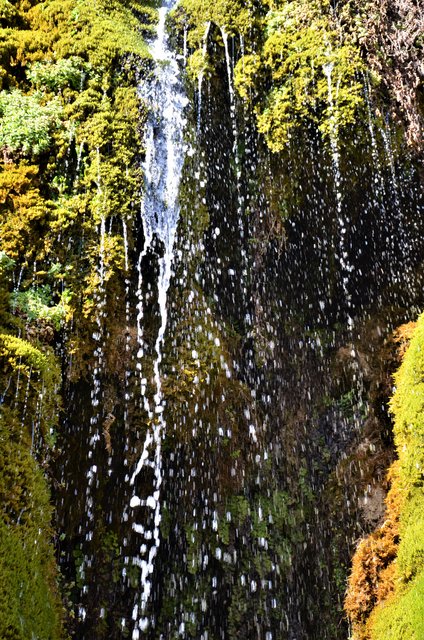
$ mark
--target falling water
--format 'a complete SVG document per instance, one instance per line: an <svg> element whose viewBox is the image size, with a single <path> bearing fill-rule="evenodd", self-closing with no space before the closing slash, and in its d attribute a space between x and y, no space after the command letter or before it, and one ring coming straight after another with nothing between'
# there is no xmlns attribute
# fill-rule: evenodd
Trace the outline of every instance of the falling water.
<svg viewBox="0 0 424 640"><path fill-rule="evenodd" d="M201 127L202 105L202 89L204 77L204 68L202 68L199 74L198 79L198 114L197 129L199 133ZM203 59L203 63L205 63L207 54L207 47L209 32L210 32L211 22L206 22L205 32L203 38L202 53ZM186 59L186 49L184 49L184 59ZM184 47L186 47L186 42L184 42Z"/></svg>
<svg viewBox="0 0 424 640"><path fill-rule="evenodd" d="M187 26L184 27L183 44L183 60L184 66L185 68L187 63L188 45L187 39L188 37L188 30Z"/></svg>
<svg viewBox="0 0 424 640"><path fill-rule="evenodd" d="M85 140L83 140L80 144L78 150L77 159L77 163L75 171L75 173L74 188L77 189L80 179L80 174L82 162L82 158L84 150Z"/></svg>
<svg viewBox="0 0 424 640"><path fill-rule="evenodd" d="M97 162L98 166L97 185L98 203L100 211L99 240L99 249L97 273L98 286L95 294L96 304L96 329L92 336L96 345L94 355L93 383L91 393L92 414L90 420L88 457L90 464L87 474L87 481L85 501L86 507L86 540L89 544L93 538L95 525L95 500L94 493L98 483L97 475L98 471L98 462L96 458L97 447L101 438L100 433L101 400L102 396L102 376L105 364L105 337L103 328L106 315L105 256L106 221L102 211L102 190L100 166L100 152L97 148ZM90 551L85 557L80 569L80 574L82 581L85 576L85 567L90 567L94 559L94 552L90 547ZM85 607L81 607L79 612L82 620L84 620L86 613ZM84 584L83 592L87 594L89 586Z"/></svg>
<svg viewBox="0 0 424 640"><path fill-rule="evenodd" d="M138 289L138 338L139 344L138 367L140 374L141 394L149 416L150 425L147 430L141 455L129 483L134 486L137 477L144 467L152 468L154 476L150 495L143 500L134 494L130 503L131 508L146 507L150 516L146 524L133 523L133 529L144 538L139 556L133 560L141 569L140 597L133 610L134 629L132 638L136 640L149 623L145 613L152 586L151 578L159 545L159 528L161 520L160 490L162 482L162 468L161 445L166 425L163 415L164 406L161 379L162 348L167 324L167 295L171 277L175 240L179 216L178 195L183 159L183 131L185 123L183 112L187 102L179 78L179 69L176 57L168 47L166 32L166 17L175 2L169 0L159 10L159 21L156 38L151 48L151 53L156 64L154 77L150 84L142 89L142 96L150 106L150 115L146 131L145 194L142 206L142 216L145 241L138 263L139 278ZM157 286L157 294L160 322L155 344L153 403L149 402L146 392L148 381L142 374L142 358L144 353L142 284L143 280L143 260L149 251L153 250L154 241L162 254L158 259L159 272Z"/></svg>
<svg viewBox="0 0 424 640"><path fill-rule="evenodd" d="M123 227L124 253L125 267L125 346L125 351L127 356L130 351L130 344L131 340L130 325L131 318L130 307L130 275L129 258L127 222L124 219L122 223ZM124 421L126 426L128 422L128 402L130 398L129 388L130 372L128 365L125 370L124 391Z"/></svg>
<svg viewBox="0 0 424 640"><path fill-rule="evenodd" d="M238 132L236 116L236 111L235 96L232 66L229 49L228 35L224 27L221 31L224 46L227 72L230 103L230 112L233 131L233 148L236 152L238 137ZM235 160L237 164L237 172L239 170L237 153L235 153Z"/></svg>
<svg viewBox="0 0 424 640"><path fill-rule="evenodd" d="M347 226L343 211L340 160L340 154L338 140L338 129L333 94L332 77L333 67L333 63L328 63L323 66L324 75L326 75L328 84L328 97L330 120L329 119L330 131L329 130L332 156L333 173L336 199L337 218L339 229L339 246L338 257L341 269L342 286L347 312L347 320L348 328L352 329L353 325L352 310L352 298L349 289L349 275L352 271L353 267L350 263L346 243Z"/></svg>
<svg viewBox="0 0 424 640"><path fill-rule="evenodd" d="M386 157L390 170L390 189L392 194L395 207L394 233L391 240L399 245L402 249L404 255L403 266L402 264L403 271L411 275L410 252L410 244L408 240L408 234L406 228L407 227L401 201L401 188L396 173L395 161L390 136L390 130L386 122L380 129L380 133L382 138ZM395 273L394 280L401 279Z"/></svg>

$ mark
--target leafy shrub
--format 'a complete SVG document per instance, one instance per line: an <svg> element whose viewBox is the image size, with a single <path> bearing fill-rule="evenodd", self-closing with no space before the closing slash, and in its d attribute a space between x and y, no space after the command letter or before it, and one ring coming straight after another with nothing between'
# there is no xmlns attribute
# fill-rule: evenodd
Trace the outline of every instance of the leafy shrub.
<svg viewBox="0 0 424 640"><path fill-rule="evenodd" d="M37 321L44 320L52 324L58 330L62 321L66 318L67 310L71 297L71 293L65 289L58 304L53 304L51 288L48 284L22 292L14 292L12 295L12 308L24 314L29 321Z"/></svg>
<svg viewBox="0 0 424 640"><path fill-rule="evenodd" d="M53 91L58 91L63 89L68 86L74 89L79 89L89 68L89 67L80 57L72 56L73 57L61 59L56 62L44 63L36 62L32 65L27 73L28 78L37 89L45 87Z"/></svg>
<svg viewBox="0 0 424 640"><path fill-rule="evenodd" d="M10 92L0 91L0 115L1 119L0 138L0 148L6 148L14 152L20 151L26 155L38 155L48 149L51 143L51 132L57 122L57 114L60 106L54 101L42 106L39 94L26 95L16 89Z"/></svg>

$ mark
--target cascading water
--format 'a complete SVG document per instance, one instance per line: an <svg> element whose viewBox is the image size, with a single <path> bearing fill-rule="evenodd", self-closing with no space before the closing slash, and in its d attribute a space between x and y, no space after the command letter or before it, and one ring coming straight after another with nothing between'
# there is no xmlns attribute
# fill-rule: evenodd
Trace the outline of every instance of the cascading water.
<svg viewBox="0 0 424 640"><path fill-rule="evenodd" d="M165 30L168 11L177 3L165 2L160 10L157 36L151 47L154 69L138 91L150 111L145 132L145 188L139 229L130 215L122 220L123 271L119 288L105 272L111 220L100 220L97 278L101 286L96 301L94 346L90 353L94 375L80 414L92 416L91 424L76 411L69 424L83 425L80 453L86 472L67 487L65 508L69 535L62 543L71 578L77 582L75 635L79 638L175 638L203 640L214 638L263 638L270 640L344 639L343 631L330 629L329 620L342 619L332 610L342 590L335 582L340 562L346 563L361 524L349 482L343 480L343 461L368 417L365 401L368 381L361 374L369 354L358 341L371 298L388 299L381 282L368 276L377 272L371 247L387 250L387 262L395 253L386 242L385 222L404 195L402 178L381 154L381 137L370 108L368 150L375 164L365 176L366 194L350 186L359 182L337 124L337 77L332 65L324 66L324 87L330 136L327 144L307 130L282 158L271 158L255 127L254 112L236 96L234 73L238 56L249 46L225 29L204 23L199 38L199 54L211 56L207 74L198 77L198 103L187 109L177 66L190 56L189 28L180 34L181 56L171 53ZM335 484L346 503L327 502L327 483ZM69 436L64 479L73 473L73 441ZM104 318L105 304L116 300L116 318ZM103 427L110 414L116 420L107 442ZM185 115L190 120L190 149L185 148ZM79 509L66 506L81 493ZM123 355L116 345L109 332L121 338ZM399 191L381 205L395 183ZM392 272L401 276L398 259ZM332 539L342 529L343 541ZM358 202L351 206L352 191Z"/></svg>
<svg viewBox="0 0 424 640"><path fill-rule="evenodd" d="M80 575L82 581L85 577L85 567L91 567L94 560L94 552L91 546L95 525L95 491L98 484L97 474L99 470L96 454L101 437L100 432L101 401L102 391L102 375L104 371L105 346L104 323L106 312L105 265L105 252L106 222L104 216L101 211L99 230L99 250L97 276L98 280L98 286L96 298L96 330L92 337L96 344L94 355L93 384L91 392L91 401L93 412L90 420L88 457L90 465L87 474L86 501L86 540L88 544L89 553L85 555L84 560L80 568ZM97 190L100 209L101 209L102 190L100 170L100 157L99 150L97 150L98 173L97 178ZM81 606L79 614L83 620L86 614L85 606ZM85 584L83 589L86 594L90 586Z"/></svg>
<svg viewBox="0 0 424 640"><path fill-rule="evenodd" d="M345 299L345 304L347 311L347 322L349 330L353 328L352 307L352 300L349 288L349 274L352 272L353 268L349 261L349 256L346 245L347 226L343 210L339 144L338 141L338 130L333 92L334 92L332 80L333 68L333 64L330 62L324 65L323 70L327 79L328 89L330 140L336 201L337 218L339 230L339 245L338 258L342 273L342 288Z"/></svg>
<svg viewBox="0 0 424 640"><path fill-rule="evenodd" d="M202 91L204 76L204 71L203 67L199 73L198 80L198 111L197 126L197 130L199 133L201 129L202 107ZM210 32L211 22L207 22L205 29L205 32L203 38L203 44L202 48L203 62L205 63L207 52L208 37ZM184 43L184 60L186 60L186 40Z"/></svg>
<svg viewBox="0 0 424 640"><path fill-rule="evenodd" d="M168 45L166 31L166 17L175 2L169 0L159 10L159 20L156 39L150 49L155 63L154 77L141 94L151 109L146 131L145 194L142 206L142 216L144 235L144 246L138 261L139 276L138 329L139 355L138 365L141 381L140 392L151 423L146 434L141 456L130 478L130 485L134 485L143 468L150 467L153 471L153 486L150 494L146 499L133 495L130 504L130 508L146 507L148 511L147 524L134 523L133 528L144 540L140 547L140 554L134 561L141 569L140 597L133 610L134 629L132 638L136 640L149 624L144 612L152 589L151 578L159 545L159 527L161 520L162 455L161 450L165 428L163 396L161 378L162 347L167 325L167 295L171 277L175 241L179 216L178 192L183 160L183 132L185 123L183 112L187 102L180 83L178 62ZM155 240L159 246L158 251L163 254L158 260L159 271L157 283L157 294L160 322L155 344L153 401L149 402L146 389L148 380L143 376L143 335L142 262Z"/></svg>

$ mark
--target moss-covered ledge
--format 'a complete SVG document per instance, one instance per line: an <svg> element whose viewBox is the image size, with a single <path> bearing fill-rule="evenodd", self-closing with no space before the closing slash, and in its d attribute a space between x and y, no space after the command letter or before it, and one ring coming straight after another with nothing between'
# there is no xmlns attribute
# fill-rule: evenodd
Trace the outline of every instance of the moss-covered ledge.
<svg viewBox="0 0 424 640"><path fill-rule="evenodd" d="M424 634L424 399L424 315L421 315L402 363L395 377L395 392L391 401L391 408L394 419L394 436L398 459L390 469L392 484L387 500L386 520L380 529L361 542L355 555L345 606L353 625L353 639L359 640L420 640Z"/></svg>

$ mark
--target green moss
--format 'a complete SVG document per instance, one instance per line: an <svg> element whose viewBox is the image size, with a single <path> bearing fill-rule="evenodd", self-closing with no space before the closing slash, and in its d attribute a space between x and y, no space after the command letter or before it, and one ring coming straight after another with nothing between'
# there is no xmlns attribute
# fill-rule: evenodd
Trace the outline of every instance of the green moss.
<svg viewBox="0 0 424 640"><path fill-rule="evenodd" d="M204 35L206 22L212 22L225 30L230 35L234 35L240 33L244 34L247 33L251 25L254 3L250 0L243 2L240 0L221 0L213 1L191 0L182 0L179 4L175 17L180 24L189 24L191 28L189 34L189 43L194 46L200 44Z"/></svg>
<svg viewBox="0 0 424 640"><path fill-rule="evenodd" d="M370 618L368 626L372 640L387 640L401 638L420 640L424 634L424 455L424 314L419 320L401 366L395 377L396 390L391 402L391 409L394 415L395 442L399 458L396 468L394 487L402 497L402 506L400 514L400 539L395 567L396 571L395 589L393 595L375 609Z"/></svg>
<svg viewBox="0 0 424 640"><path fill-rule="evenodd" d="M40 556L40 545L37 536L31 541L33 545L37 545L37 553L29 555L24 543L14 531L6 527L0 520L0 551L2 555L2 561L0 565L0 628L0 636L5 640L26 640L33 637L49 640L62 637L58 613L58 603L52 597L46 581L46 570L51 570L46 564L46 559ZM53 558L50 550L49 559L52 565Z"/></svg>
<svg viewBox="0 0 424 640"><path fill-rule="evenodd" d="M401 540L399 547L397 561L399 574L406 580L410 580L419 573L424 573L424 495L420 495L414 496L415 499L408 501L407 511L402 513L400 534Z"/></svg>
<svg viewBox="0 0 424 640"><path fill-rule="evenodd" d="M259 131L263 133L272 151L281 151L297 127L308 120L315 122L325 137L336 135L345 127L355 121L358 107L362 104L362 88L356 77L363 68L358 50L347 43L340 44L340 34L332 23L328 2L308 2L297 0L292 2L279 3L279 8L270 11L266 18L266 37L261 54L240 59L236 68L236 86L243 97L258 97L261 93L261 85L264 81L271 84L271 88L266 98L256 107Z"/></svg>
<svg viewBox="0 0 424 640"><path fill-rule="evenodd" d="M378 608L370 620L372 632L372 640L421 640L424 636L424 574L422 573L409 585L407 589L403 590L394 598L390 599Z"/></svg>
<svg viewBox="0 0 424 640"><path fill-rule="evenodd" d="M200 49L196 49L193 53L188 59L187 64L187 71L188 75L193 82L197 80L201 76L205 76L210 70L210 66L208 62L208 58L206 54Z"/></svg>
<svg viewBox="0 0 424 640"><path fill-rule="evenodd" d="M50 640L63 638L60 601L58 595L53 547L50 541L51 531L50 521L52 512L45 480L29 450L31 437L23 432L20 420L16 413L3 408L0 415L0 629L0 638L16 640L34 637Z"/></svg>

